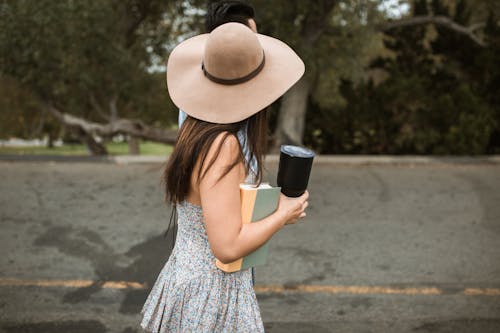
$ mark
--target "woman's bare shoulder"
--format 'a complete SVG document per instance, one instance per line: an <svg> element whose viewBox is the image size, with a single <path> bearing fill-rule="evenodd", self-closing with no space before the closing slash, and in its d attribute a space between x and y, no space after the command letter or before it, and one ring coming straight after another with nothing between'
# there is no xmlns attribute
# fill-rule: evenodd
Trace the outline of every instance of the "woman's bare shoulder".
<svg viewBox="0 0 500 333"><path fill-rule="evenodd" d="M231 164L234 160L240 153L240 146L239 141L235 135L229 132L221 132L216 138L212 144L209 150L207 157L209 161L216 156L216 160L220 163L226 164L227 163Z"/></svg>
<svg viewBox="0 0 500 333"><path fill-rule="evenodd" d="M202 179L213 185L217 183L221 178L225 178L230 173L235 173L236 177L245 179L245 168L241 152L239 141L236 136L228 132L224 132L219 134L212 144L205 159L201 171Z"/></svg>

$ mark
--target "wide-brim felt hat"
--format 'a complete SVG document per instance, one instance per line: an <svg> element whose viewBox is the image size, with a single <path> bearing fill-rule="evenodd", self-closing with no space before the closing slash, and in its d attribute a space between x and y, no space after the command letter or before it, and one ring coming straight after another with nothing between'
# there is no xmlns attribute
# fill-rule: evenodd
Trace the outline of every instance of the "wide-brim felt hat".
<svg viewBox="0 0 500 333"><path fill-rule="evenodd" d="M167 85L169 94L175 105L192 117L212 123L232 123L241 121L262 110L275 101L297 82L304 73L305 67L299 56L285 43L275 38L255 33L246 26L239 23L226 23L213 30L210 34L203 34L188 39L176 46L170 55L167 64Z"/></svg>

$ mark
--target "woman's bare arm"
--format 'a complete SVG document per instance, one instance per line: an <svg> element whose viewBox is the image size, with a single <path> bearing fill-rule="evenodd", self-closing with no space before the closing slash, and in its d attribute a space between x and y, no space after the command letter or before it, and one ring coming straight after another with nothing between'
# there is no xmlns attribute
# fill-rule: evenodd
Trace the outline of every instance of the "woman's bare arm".
<svg viewBox="0 0 500 333"><path fill-rule="evenodd" d="M239 185L245 180L245 172L243 163L239 164L223 177L218 180L239 153L239 144L236 137L230 135L226 139L216 160L199 185L199 191L209 242L215 256L223 263L231 262L252 252L271 238L273 234L282 228L285 223L293 223L305 215L304 210L307 206L308 193L298 198L289 198L281 196L277 211L261 221L243 225L241 221L241 206ZM206 159L207 163L214 155L219 144L223 138L223 133L214 142Z"/></svg>

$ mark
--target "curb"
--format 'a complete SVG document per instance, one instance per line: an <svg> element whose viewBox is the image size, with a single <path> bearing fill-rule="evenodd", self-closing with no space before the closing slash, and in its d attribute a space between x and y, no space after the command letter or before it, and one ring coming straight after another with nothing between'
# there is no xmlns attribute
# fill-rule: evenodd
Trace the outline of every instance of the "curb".
<svg viewBox="0 0 500 333"><path fill-rule="evenodd" d="M50 155L27 155L5 154L0 154L0 162L46 162L69 163L115 163L113 156L100 156L78 155L72 156Z"/></svg>
<svg viewBox="0 0 500 333"><path fill-rule="evenodd" d="M444 156L388 155L320 155L315 157L314 164L351 165L351 166L362 165L405 165L409 166L426 165L475 165L479 164L496 165L500 165L500 155L480 156ZM136 155L94 156L69 156L47 155L24 155L4 154L0 156L0 161L13 162L45 162L68 163L111 163L123 165L148 163L149 164L159 164L166 163L168 156L154 155ZM268 163L278 163L279 159L279 155L274 154L267 155L265 161Z"/></svg>

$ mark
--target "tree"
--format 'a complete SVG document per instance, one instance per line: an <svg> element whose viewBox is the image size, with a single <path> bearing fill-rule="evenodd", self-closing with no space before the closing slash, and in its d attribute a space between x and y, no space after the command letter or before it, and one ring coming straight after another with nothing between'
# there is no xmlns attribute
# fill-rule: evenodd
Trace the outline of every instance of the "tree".
<svg viewBox="0 0 500 333"><path fill-rule="evenodd" d="M173 143L176 129L164 129L175 122L176 110L164 90L164 74L151 72L151 68L159 64L178 41L202 31L205 0L125 0L54 1L48 0L0 0L0 82L13 82L38 104L39 112L48 114L74 130L94 154L105 154L106 150L99 140L120 133L135 137ZM389 18L380 9L381 0L319 0L314 2L277 0L271 1L255 0L259 32L280 38L292 46L306 62L306 76L281 99L279 112L273 112L275 147L283 143L302 144L304 139L326 151L336 151L325 147L325 127L343 122L333 116L356 100L368 104L376 102L380 92L376 86L364 85L374 68L368 66L375 57L386 57L387 53L406 52L400 48L392 49L385 39L395 33L399 43L417 43L424 42L436 49L421 55L432 63L436 58L445 57L460 65L474 84L490 91L497 83L497 74L489 70L494 64L499 39L490 31L498 31L499 3L493 0L478 0L472 11L462 0L445 0L405 1L414 7L421 6L427 10L395 19ZM476 100L478 88L470 84L472 103L498 105L498 97L486 92ZM462 42L470 45L469 52L450 53L446 50L450 42L454 45ZM407 61L422 67L420 74L429 75L434 69L427 70L426 63L408 56ZM356 130L357 123L350 121L345 126L362 141L363 134ZM398 88L412 82L413 77L399 76ZM380 67L384 75L400 75L393 63L390 71ZM382 152L392 145L386 141L373 151ZM473 52L478 61L470 66L466 64ZM368 93L375 101L366 100L360 93ZM484 76L474 75L475 68L481 68ZM422 89L431 87L417 77ZM395 89L401 98L408 96L403 90ZM329 121L319 125L314 117ZM307 118L318 126L312 127ZM309 107L315 114L306 113ZM487 89L480 82L488 82ZM435 37L427 37L430 31Z"/></svg>
<svg viewBox="0 0 500 333"><path fill-rule="evenodd" d="M146 129L147 125L143 121L121 118L128 117L143 119L155 118L157 125L168 125L168 119L156 116L174 106L168 100L164 91L164 78L148 72L155 55L162 56L167 50L158 47L159 41L175 29L182 30L183 25L171 18L187 9L180 3L150 0L106 1L95 0L83 1L20 0L16 1L3 0L0 6L0 77L18 81L23 89L29 91L40 101L39 112L48 112L74 130L94 154L107 154L104 146L97 141L97 136L111 136L120 133L155 139L143 133L161 133L161 128ZM156 138L162 142L166 136L172 143L175 137L171 131ZM95 121L107 122L107 126L86 126ZM122 126L125 122L131 126Z"/></svg>
<svg viewBox="0 0 500 333"><path fill-rule="evenodd" d="M498 128L498 111L495 117L495 99L497 94L493 88L499 77L499 67L493 60L498 52L498 45L495 41L497 33L485 28L482 38L488 47L484 47L459 31L440 26L416 25L402 25L386 31L385 47L390 53L377 57L371 64L367 79L356 84L345 78L340 90L347 102L344 107L329 110L312 103L313 111L318 113L318 117L309 117L306 141L326 153L358 153L369 154L378 153L401 154L482 154L494 151L495 143L491 142ZM412 16L403 19L411 21L413 17L442 16L462 26L471 26L472 12L464 1L454 2L455 6L436 0L431 3L421 0L414 3Z"/></svg>
<svg viewBox="0 0 500 333"><path fill-rule="evenodd" d="M380 11L379 4L384 1L371 1L325 0L310 2L279 1L254 1L259 17L258 25L260 30L267 34L278 37L291 45L306 62L306 75L283 97L276 125L274 151L283 143L302 144L304 133L307 108L311 97L322 108L340 107L346 102L339 93L339 86L344 78L356 82L362 78L370 59L383 49L380 31L387 31L402 26L413 28L429 24L439 25L456 32L482 46L486 44L475 34L479 26L472 28L463 26L448 17L425 14L408 18L404 17L394 21L388 21Z"/></svg>
<svg viewBox="0 0 500 333"><path fill-rule="evenodd" d="M39 136L46 125L46 120L38 110L40 102L32 95L30 91L21 88L17 81L3 76L0 80L0 139L6 139L12 136L27 138L34 138ZM55 134L54 131L50 132Z"/></svg>

